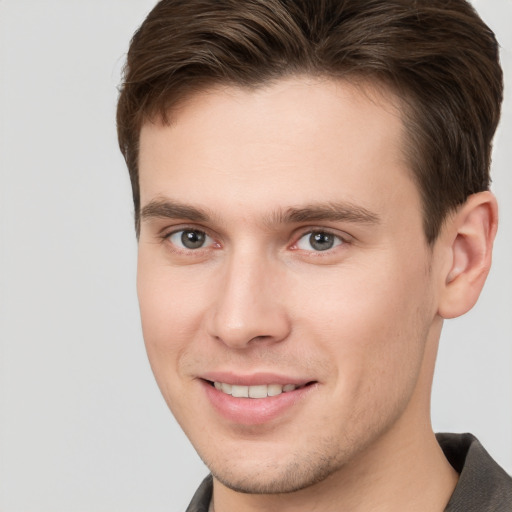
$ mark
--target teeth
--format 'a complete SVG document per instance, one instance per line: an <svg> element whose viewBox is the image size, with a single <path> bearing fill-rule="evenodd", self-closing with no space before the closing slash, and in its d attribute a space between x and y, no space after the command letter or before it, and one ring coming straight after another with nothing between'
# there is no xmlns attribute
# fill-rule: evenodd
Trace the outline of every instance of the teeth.
<svg viewBox="0 0 512 512"><path fill-rule="evenodd" d="M235 397L245 398L249 397L249 388L248 386L236 385L232 385L231 388L232 388L231 395Z"/></svg>
<svg viewBox="0 0 512 512"><path fill-rule="evenodd" d="M251 398L266 398L268 395L268 386L266 385L257 385L259 386L254 386L248 387L248 396Z"/></svg>
<svg viewBox="0 0 512 512"><path fill-rule="evenodd" d="M270 396L276 396L282 393L283 391L283 386L276 384L272 384L267 386L267 395Z"/></svg>
<svg viewBox="0 0 512 512"><path fill-rule="evenodd" d="M227 383L214 382L214 387L218 390L226 394L239 398L265 398L279 395L284 392L289 392L303 386L297 386L293 384L282 385L276 384L262 385L248 386L227 384Z"/></svg>
<svg viewBox="0 0 512 512"><path fill-rule="evenodd" d="M232 386L229 384L221 383L221 389L224 393L228 394L232 394Z"/></svg>

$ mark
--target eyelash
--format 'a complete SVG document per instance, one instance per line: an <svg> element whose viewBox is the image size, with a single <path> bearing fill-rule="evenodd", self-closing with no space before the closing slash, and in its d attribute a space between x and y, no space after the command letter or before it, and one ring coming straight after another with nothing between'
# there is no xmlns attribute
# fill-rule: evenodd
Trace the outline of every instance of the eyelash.
<svg viewBox="0 0 512 512"><path fill-rule="evenodd" d="M299 250L316 255L329 254L337 247L347 244L348 242L347 238L333 232L324 228L314 228L301 233L301 234L291 246L291 250ZM333 245L327 248L318 250L301 248L299 245L301 241L307 237L309 237L308 243L311 247L312 243L312 237L314 236L331 237L333 240Z"/></svg>
<svg viewBox="0 0 512 512"><path fill-rule="evenodd" d="M174 229L173 231L167 232L161 235L162 240L171 245L174 252L190 255L193 254L198 256L211 248L220 248L221 246L206 230L193 227L183 227L180 229ZM336 234L329 230L324 228L310 228L306 231L303 231L288 248L295 251L300 251L304 253L317 256L328 255L337 247L350 243L347 237ZM181 232L181 241L183 241L183 236L186 232L190 234L195 233L203 236L207 245L202 245L196 248L185 247L178 245L177 241L173 241L172 237L179 235ZM324 249L307 249L299 246L300 242L307 237L309 237L309 243L311 247L312 236L332 237L333 241L331 246Z"/></svg>
<svg viewBox="0 0 512 512"><path fill-rule="evenodd" d="M194 254L200 254L214 245L216 249L221 246L215 241L213 237L209 235L207 231L194 227L182 227L184 228L174 230L161 235L162 240L172 246L174 251L179 253ZM205 247L204 245L194 248L181 247L174 241L172 241L172 237L181 234L181 238L186 233L190 233L188 234L196 233L204 236L205 242L209 242Z"/></svg>

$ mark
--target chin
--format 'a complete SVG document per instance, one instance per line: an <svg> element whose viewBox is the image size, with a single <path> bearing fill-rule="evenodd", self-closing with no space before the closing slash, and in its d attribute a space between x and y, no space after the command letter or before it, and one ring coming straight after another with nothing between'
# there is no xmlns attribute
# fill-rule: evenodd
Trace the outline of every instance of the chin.
<svg viewBox="0 0 512 512"><path fill-rule="evenodd" d="M343 463L339 454L330 454L331 450L321 453L312 454L310 449L291 455L284 461L282 457L277 460L254 460L246 458L236 460L210 461L202 459L210 470L215 479L228 488L234 491L249 494L283 494L295 492L309 487L323 481L340 469Z"/></svg>

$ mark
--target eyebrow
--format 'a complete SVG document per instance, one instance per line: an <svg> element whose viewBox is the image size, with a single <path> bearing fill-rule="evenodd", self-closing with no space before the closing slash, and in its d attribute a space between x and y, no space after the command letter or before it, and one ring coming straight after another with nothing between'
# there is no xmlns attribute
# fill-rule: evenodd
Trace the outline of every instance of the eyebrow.
<svg viewBox="0 0 512 512"><path fill-rule="evenodd" d="M372 225L380 223L380 217L375 213L361 206L348 202L330 202L307 205L303 207L292 207L287 209L283 212L276 212L275 217L273 216L272 221L279 223L291 223L310 222L329 221L338 222L342 221L346 222Z"/></svg>
<svg viewBox="0 0 512 512"><path fill-rule="evenodd" d="M141 220L147 220L157 218L182 219L197 222L206 222L212 217L207 211L202 209L181 203L164 199L156 199L151 201L141 209Z"/></svg>
<svg viewBox="0 0 512 512"><path fill-rule="evenodd" d="M263 220L266 225L291 224L295 223L328 221L337 222L346 222L372 225L380 223L379 215L361 206L348 202L329 202L325 203L315 203L301 207L291 207L284 210L276 210ZM214 216L207 210L167 199L154 199L141 209L141 220L148 220L154 218L181 219L196 222L210 222Z"/></svg>

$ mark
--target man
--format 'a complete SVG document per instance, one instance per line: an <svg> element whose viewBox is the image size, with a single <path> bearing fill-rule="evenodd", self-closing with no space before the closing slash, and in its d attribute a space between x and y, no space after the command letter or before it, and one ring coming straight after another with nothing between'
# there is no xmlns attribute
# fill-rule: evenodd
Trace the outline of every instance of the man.
<svg viewBox="0 0 512 512"><path fill-rule="evenodd" d="M502 93L502 77L495 38L466 1L348 0L164 0L156 5L132 40L118 108L119 141L131 175L139 247L138 290L145 343L156 380L172 412L213 475L202 483L188 511L226 511L511 510L512 482L472 436L434 435L430 423L430 391L442 321L465 314L476 302L488 273L497 225L497 202L488 189L491 141L498 122Z"/></svg>

